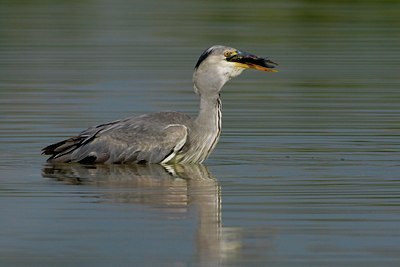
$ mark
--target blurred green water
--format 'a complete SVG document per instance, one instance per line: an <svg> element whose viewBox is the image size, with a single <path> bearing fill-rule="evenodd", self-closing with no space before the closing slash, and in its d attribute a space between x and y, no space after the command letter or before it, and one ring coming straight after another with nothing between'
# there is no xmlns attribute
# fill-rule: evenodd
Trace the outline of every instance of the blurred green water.
<svg viewBox="0 0 400 267"><path fill-rule="evenodd" d="M191 266L213 264L224 266L264 266L268 264L279 266L315 266L328 265L363 266L395 266L398 262L399 152L400 79L398 74L400 49L400 4L396 1L148 1L119 1L1 1L0 6L0 168L2 178L0 183L3 211L1 254L0 262L6 265L52 265L63 262L65 266L82 263L103 266L126 262L143 266L168 265ZM211 213L195 212L184 198L173 198L182 210L171 210L163 205L156 209L140 196L147 187L136 183L125 188L134 203L119 204L120 186L88 184L76 187L40 177L44 158L38 154L41 147L74 134L89 126L131 115L160 110L176 110L197 114L197 97L192 93L191 76L194 65L202 50L214 44L224 44L269 57L280 64L280 72L275 74L248 71L227 85L222 93L224 112L222 137L216 151L206 163L218 183L209 190L194 189L204 200L199 201L200 210L215 207ZM232 251L210 254L199 249L216 243L215 237L204 234L208 229L227 232L240 240L240 247ZM164 186L150 188L150 202L163 203L159 195L186 196L193 186L170 183L168 179ZM124 169L101 177L124 177ZM210 217L222 217L223 226L213 223ZM163 176L152 172L148 176L161 181ZM220 210L213 205L220 197L223 203ZM168 192L167 188L175 188L180 193ZM82 241L81 234L90 236Z"/></svg>

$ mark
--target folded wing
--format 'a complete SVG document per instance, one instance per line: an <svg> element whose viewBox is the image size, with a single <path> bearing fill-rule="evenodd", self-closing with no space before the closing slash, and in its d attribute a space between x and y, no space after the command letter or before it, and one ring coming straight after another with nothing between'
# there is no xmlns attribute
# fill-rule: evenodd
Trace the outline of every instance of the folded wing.
<svg viewBox="0 0 400 267"><path fill-rule="evenodd" d="M43 148L42 153L47 155L51 155L48 161L52 163L71 162L77 162L90 164L99 163L166 163L173 160L175 156L183 147L187 141L188 129L186 124L190 122L190 117L181 113L173 112L164 112L148 114L137 117L133 117L104 124L89 128L78 135Z"/></svg>

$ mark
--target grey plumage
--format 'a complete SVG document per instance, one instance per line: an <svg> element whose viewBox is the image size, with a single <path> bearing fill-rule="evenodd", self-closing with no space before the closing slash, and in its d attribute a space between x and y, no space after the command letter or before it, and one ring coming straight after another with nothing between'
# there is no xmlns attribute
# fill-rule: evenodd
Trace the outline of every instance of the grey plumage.
<svg viewBox="0 0 400 267"><path fill-rule="evenodd" d="M76 136L43 148L42 153L50 156L47 162L58 163L63 162L100 163L202 163L213 150L219 138L221 130L221 103L219 95L223 85L230 79L238 75L246 68L252 68L270 71L274 67L271 61L248 54L229 47L221 46L213 46L203 52L196 64L193 79L195 91L200 97L200 110L196 120L180 112L161 112L132 117L103 124L86 129ZM257 64L253 64L257 58Z"/></svg>

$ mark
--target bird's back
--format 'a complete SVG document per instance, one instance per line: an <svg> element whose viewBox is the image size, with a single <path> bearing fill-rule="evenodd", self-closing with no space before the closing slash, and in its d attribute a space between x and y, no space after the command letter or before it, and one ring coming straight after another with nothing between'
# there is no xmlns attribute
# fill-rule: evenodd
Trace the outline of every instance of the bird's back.
<svg viewBox="0 0 400 267"><path fill-rule="evenodd" d="M56 163L61 162L100 163L158 163L170 160L179 152L185 144L187 139L188 131L192 126L193 122L189 115L177 112L159 112L142 115L135 117L131 117L91 127L83 131L78 135L43 148L42 153L50 156L48 162Z"/></svg>

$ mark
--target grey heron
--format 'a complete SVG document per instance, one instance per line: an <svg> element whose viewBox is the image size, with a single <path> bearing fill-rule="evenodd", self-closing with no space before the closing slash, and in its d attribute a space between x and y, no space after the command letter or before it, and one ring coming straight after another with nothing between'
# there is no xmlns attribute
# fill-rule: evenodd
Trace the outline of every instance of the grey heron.
<svg viewBox="0 0 400 267"><path fill-rule="evenodd" d="M141 164L150 163L172 164L177 163L202 163L214 149L218 141L221 131L221 108L220 91L226 82L242 73L243 70L250 68L263 71L276 72L275 68L277 64L266 58L259 57L230 47L216 45L207 49L202 53L195 66L193 76L194 90L200 98L200 109L198 115L194 119L187 115L179 112L160 112L131 117L91 127L83 131L78 135L46 147L42 149L42 154L50 155L47 161L51 163L60 163L77 162L86 164L109 163L137 163Z"/></svg>

